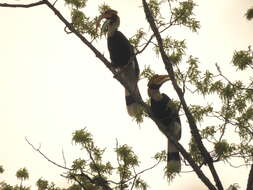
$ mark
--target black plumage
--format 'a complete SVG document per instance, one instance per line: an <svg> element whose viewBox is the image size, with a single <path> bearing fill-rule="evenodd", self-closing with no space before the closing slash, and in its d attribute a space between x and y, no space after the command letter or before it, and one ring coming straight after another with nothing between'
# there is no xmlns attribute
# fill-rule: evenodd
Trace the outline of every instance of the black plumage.
<svg viewBox="0 0 253 190"><path fill-rule="evenodd" d="M164 75L155 75L154 77L150 79L148 86L148 93L151 98L151 111L154 117L158 119L160 123L159 127L164 134L165 136L170 135L174 137L176 141L180 140L181 136L181 123L177 108L175 104L173 102L166 94L162 93L160 93L159 89L163 83L167 81L168 80L168 76ZM179 172L181 169L181 164L179 152L175 145L168 138L167 157L167 167L169 172Z"/></svg>
<svg viewBox="0 0 253 190"><path fill-rule="evenodd" d="M139 75L139 68L137 60L135 55L134 54L134 50L128 39L125 37L123 33L119 31L115 31L111 36L108 36L107 40L107 44L110 56L110 58L114 67L117 68L122 68L128 64L134 65L133 66L134 71L135 69L136 77L140 76ZM131 64L131 60L132 58L132 62Z"/></svg>
<svg viewBox="0 0 253 190"><path fill-rule="evenodd" d="M127 83L130 89L133 94L132 94L125 88L125 98L128 112L130 116L136 116L140 109L140 105L134 100L133 96L137 97L141 97L140 94L137 83L138 83L140 70L139 71L139 66L136 58L133 46L131 45L129 41L122 32L118 31L118 27L120 22L120 19L117 14L117 11L109 9L98 18L98 23L102 20L100 19L106 18L107 20L102 28L106 29L107 35L107 44L109 52L112 65L121 76Z"/></svg>
<svg viewBox="0 0 253 190"><path fill-rule="evenodd" d="M170 126L172 123L177 122L181 124L180 118L178 114L178 112L172 101L166 94L162 93L162 97L161 100L155 100L151 98L151 108L153 115L161 121L165 125Z"/></svg>

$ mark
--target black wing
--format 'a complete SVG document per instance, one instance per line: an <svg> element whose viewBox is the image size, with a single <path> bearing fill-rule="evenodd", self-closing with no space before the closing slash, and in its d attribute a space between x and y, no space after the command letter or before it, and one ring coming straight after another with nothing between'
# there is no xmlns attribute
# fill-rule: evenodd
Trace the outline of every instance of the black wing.
<svg viewBox="0 0 253 190"><path fill-rule="evenodd" d="M132 48L130 43L126 37L119 31L115 31L113 35L110 37L109 37L107 42L108 44L108 48L110 55L110 56L112 63L115 67L120 67L124 66L128 64L131 56Z"/></svg>
<svg viewBox="0 0 253 190"><path fill-rule="evenodd" d="M169 125L175 121L179 122L181 124L177 109L173 104L171 100L166 94L162 94L163 98L159 101L154 101L156 100L151 99L151 106L152 112L156 118L160 119L164 125Z"/></svg>

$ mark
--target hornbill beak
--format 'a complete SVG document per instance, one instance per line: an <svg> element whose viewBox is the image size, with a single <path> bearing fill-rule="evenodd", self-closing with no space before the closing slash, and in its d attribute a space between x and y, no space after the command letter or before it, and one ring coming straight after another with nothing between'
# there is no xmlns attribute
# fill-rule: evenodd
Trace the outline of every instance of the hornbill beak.
<svg viewBox="0 0 253 190"><path fill-rule="evenodd" d="M98 26L99 27L102 20L102 19L106 18L105 19L110 19L112 15L116 14L116 16L118 12L117 11L112 9L109 9L107 10L102 14L98 17L96 24L96 31L98 30ZM106 29L108 24L109 24L109 21L107 20L103 25L101 30L102 32Z"/></svg>
<svg viewBox="0 0 253 190"><path fill-rule="evenodd" d="M171 80L170 79L169 75L155 75L149 80L148 85L148 87L151 88L156 89L154 88L158 89L167 81Z"/></svg>

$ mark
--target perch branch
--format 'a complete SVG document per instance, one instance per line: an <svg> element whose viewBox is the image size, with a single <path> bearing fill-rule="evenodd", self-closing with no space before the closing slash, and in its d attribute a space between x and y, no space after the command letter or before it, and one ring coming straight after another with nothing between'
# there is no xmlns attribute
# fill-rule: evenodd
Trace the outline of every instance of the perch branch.
<svg viewBox="0 0 253 190"><path fill-rule="evenodd" d="M166 54L163 47L163 42L155 23L155 21L150 10L146 1L147 0L142 0L143 5L146 18L149 23L151 28L155 35L158 44L162 59L165 64L165 67L171 79L173 86L176 91L181 102L187 118L190 125L191 132L195 139L198 144L200 150L205 159L206 162L211 172L217 187L219 190L223 190L223 187L220 180L215 168L214 167L212 158L204 146L193 116L192 115L185 101L183 93L181 89L178 85L175 78L171 60ZM200 178L209 188L210 189L216 189L213 185L205 175L199 175L200 173L196 171L196 172Z"/></svg>

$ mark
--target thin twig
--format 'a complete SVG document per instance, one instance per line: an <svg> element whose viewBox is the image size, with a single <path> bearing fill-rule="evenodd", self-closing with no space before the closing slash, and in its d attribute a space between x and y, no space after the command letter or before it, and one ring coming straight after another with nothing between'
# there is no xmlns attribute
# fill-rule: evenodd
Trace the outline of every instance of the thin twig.
<svg viewBox="0 0 253 190"><path fill-rule="evenodd" d="M58 0L54 0L56 1L53 3L53 6L55 6L55 4L56 4Z"/></svg>
<svg viewBox="0 0 253 190"><path fill-rule="evenodd" d="M63 148L62 149L62 155L64 163L65 168L66 166L66 160Z"/></svg>
<svg viewBox="0 0 253 190"><path fill-rule="evenodd" d="M241 90L248 90L253 91L253 89L251 88L242 88L236 85L227 78L222 72L220 68L216 62L215 66L216 64L216 68L219 73L219 75L223 78L232 86L237 88ZM250 84L249 86L251 86Z"/></svg>
<svg viewBox="0 0 253 190"><path fill-rule="evenodd" d="M35 148L35 146L29 141L27 137L25 137L26 142L30 145L33 149L34 150L44 157L46 160L60 168L71 171L72 170L74 170L65 166L63 166L59 164L58 164L50 159L43 153L40 151L40 148Z"/></svg>

